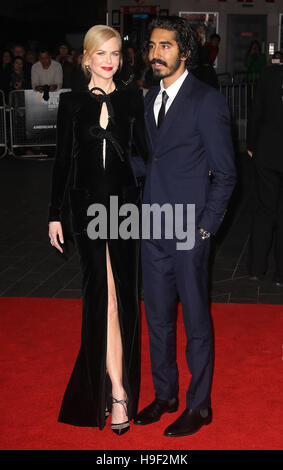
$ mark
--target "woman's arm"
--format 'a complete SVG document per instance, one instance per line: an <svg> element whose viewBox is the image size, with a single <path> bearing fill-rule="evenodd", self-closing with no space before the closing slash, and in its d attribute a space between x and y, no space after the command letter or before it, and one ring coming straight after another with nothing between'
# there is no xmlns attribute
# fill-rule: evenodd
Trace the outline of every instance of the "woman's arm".
<svg viewBox="0 0 283 470"><path fill-rule="evenodd" d="M50 199L48 220L49 222L49 239L53 242L53 246L63 253L62 248L58 242L58 237L61 244L64 243L61 221L61 213L70 172L72 159L73 139L73 129L72 110L71 93L61 93L57 117L57 138L55 159L53 168L51 188L51 195Z"/></svg>
<svg viewBox="0 0 283 470"><path fill-rule="evenodd" d="M55 159L53 168L51 190L51 195L49 207L49 212L48 221L61 221L61 212L71 166L72 159L73 137L72 103L70 93L61 93L57 117L57 135Z"/></svg>

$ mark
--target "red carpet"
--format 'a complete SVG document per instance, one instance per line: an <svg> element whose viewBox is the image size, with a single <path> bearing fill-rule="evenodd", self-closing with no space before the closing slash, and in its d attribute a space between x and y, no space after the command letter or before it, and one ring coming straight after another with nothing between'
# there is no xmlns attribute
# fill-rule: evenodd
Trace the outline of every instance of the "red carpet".
<svg viewBox="0 0 283 470"><path fill-rule="evenodd" d="M160 422L144 427L131 426L130 432L120 438L110 431L110 420L103 431L93 428L78 428L56 422L63 393L78 351L80 339L81 300L28 298L0 298L1 346L1 429L0 446L1 450L85 449L113 450L128 449L171 449L183 450L208 449L282 449L283 421L282 393L283 387L283 306L228 304L212 304L212 314L216 338L215 351L216 356L212 400L214 417L211 425L204 427L195 435L182 438L165 438L162 432L185 408L185 392L189 379L184 354L185 344L181 314L178 320L178 358L180 377L180 408L177 413L164 415ZM140 407L149 403L154 395L150 370L147 329L143 314L142 359L142 381Z"/></svg>

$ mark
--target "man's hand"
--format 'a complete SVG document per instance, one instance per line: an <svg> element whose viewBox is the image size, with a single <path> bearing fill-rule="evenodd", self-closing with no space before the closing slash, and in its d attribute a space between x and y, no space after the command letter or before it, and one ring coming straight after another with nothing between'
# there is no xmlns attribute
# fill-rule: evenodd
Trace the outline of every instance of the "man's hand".
<svg viewBox="0 0 283 470"><path fill-rule="evenodd" d="M50 92L53 92L57 90L58 86L56 85L50 85Z"/></svg>
<svg viewBox="0 0 283 470"><path fill-rule="evenodd" d="M247 150L247 152L251 159L253 156L253 152L249 150Z"/></svg>

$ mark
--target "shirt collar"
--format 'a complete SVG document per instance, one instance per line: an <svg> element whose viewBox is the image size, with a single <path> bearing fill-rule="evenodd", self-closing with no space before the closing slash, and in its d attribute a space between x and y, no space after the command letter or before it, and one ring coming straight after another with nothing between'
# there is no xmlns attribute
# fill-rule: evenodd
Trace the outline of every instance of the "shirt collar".
<svg viewBox="0 0 283 470"><path fill-rule="evenodd" d="M179 90L182 85L188 74L188 70L186 69L182 75L171 85L169 87L165 89L164 87L163 80L160 81L160 93L161 93L165 90L170 99L174 99Z"/></svg>

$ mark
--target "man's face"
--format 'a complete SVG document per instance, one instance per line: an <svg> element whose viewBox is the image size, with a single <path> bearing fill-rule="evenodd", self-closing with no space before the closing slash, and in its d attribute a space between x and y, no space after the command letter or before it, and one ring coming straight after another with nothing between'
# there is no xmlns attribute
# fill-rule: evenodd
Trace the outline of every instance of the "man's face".
<svg viewBox="0 0 283 470"><path fill-rule="evenodd" d="M39 59L41 63L44 68L48 68L49 67L51 62L50 57L48 53L40 53Z"/></svg>
<svg viewBox="0 0 283 470"><path fill-rule="evenodd" d="M182 72L185 70L185 58L181 57L178 45L175 39L175 31L168 31L164 29L156 28L152 31L149 43L149 60L152 66L155 77L160 78L173 77L175 73Z"/></svg>
<svg viewBox="0 0 283 470"><path fill-rule="evenodd" d="M16 58L16 56L24 57L25 53L25 51L23 47L21 46L15 46L13 49L13 54Z"/></svg>
<svg viewBox="0 0 283 470"><path fill-rule="evenodd" d="M60 56L64 56L68 55L68 49L66 45L62 44L59 48L59 52Z"/></svg>

